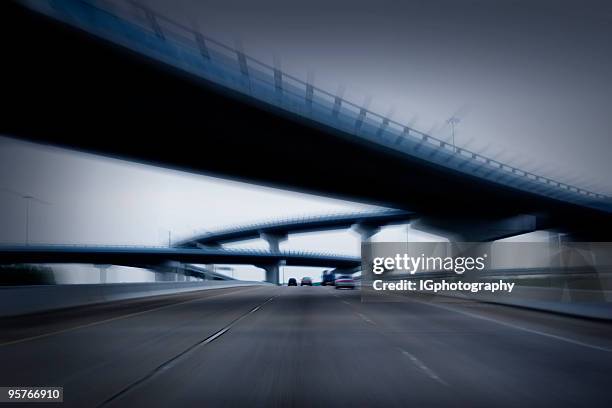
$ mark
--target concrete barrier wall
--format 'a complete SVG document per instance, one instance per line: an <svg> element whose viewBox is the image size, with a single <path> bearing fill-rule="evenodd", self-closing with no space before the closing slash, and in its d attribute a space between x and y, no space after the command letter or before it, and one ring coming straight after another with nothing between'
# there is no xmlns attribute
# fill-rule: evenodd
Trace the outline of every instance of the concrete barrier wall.
<svg viewBox="0 0 612 408"><path fill-rule="evenodd" d="M612 292L607 284L605 288L597 290L574 288L556 281L552 286L536 286L521 284L521 276L509 276L503 275L498 277L492 276L486 276L491 280L502 279L507 282L512 282L516 283L512 293L502 292L493 293L485 292L470 293L472 292L451 291L439 292L434 296L444 296L461 298L470 300L514 306L570 315L578 317L599 319L612 320ZM452 282L458 279L455 274L426 277L435 281L445 279ZM416 279L411 275L403 275L401 276L393 276L391 280ZM543 279L552 279L554 275L539 275ZM425 290L420 293L430 293Z"/></svg>
<svg viewBox="0 0 612 408"><path fill-rule="evenodd" d="M125 299L130 299L200 290L260 285L270 285L262 282L238 281L218 281L211 280L200 282L155 282L133 283L45 285L27 286L8 286L0 287L0 316L11 316L92 304Z"/></svg>

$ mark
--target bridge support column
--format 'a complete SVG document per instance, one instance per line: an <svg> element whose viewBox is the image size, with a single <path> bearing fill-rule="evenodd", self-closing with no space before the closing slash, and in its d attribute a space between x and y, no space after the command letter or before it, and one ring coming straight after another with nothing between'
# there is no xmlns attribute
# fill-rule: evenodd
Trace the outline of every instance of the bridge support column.
<svg viewBox="0 0 612 408"><path fill-rule="evenodd" d="M443 236L448 238L450 242L450 252L445 256L458 257L484 257L488 259L485 261L486 269L495 268L492 250L493 241L535 231L538 223L537 217L529 215L518 215L513 217L480 219L475 218L467 219L451 219L427 217L420 218L411 223L411 227L418 230ZM481 273L474 271L466 271L463 276L463 280L479 279Z"/></svg>
<svg viewBox="0 0 612 408"><path fill-rule="evenodd" d="M184 276L185 271L183 265L179 262L173 261L169 261L162 265L157 266L154 270L156 282L165 282L178 281L180 276Z"/></svg>
<svg viewBox="0 0 612 408"><path fill-rule="evenodd" d="M96 265L96 266L99 270L99 283L108 283L108 268L112 265Z"/></svg>
<svg viewBox="0 0 612 408"><path fill-rule="evenodd" d="M351 228L360 235L362 244L364 242L369 242L374 235L380 231L380 227L378 225L360 224L356 224Z"/></svg>
<svg viewBox="0 0 612 408"><path fill-rule="evenodd" d="M261 233L260 235L261 239L265 240L268 243L270 252L280 252L280 243L288 239L286 234L279 234Z"/></svg>
<svg viewBox="0 0 612 408"><path fill-rule="evenodd" d="M361 259L372 258L372 253L367 253L369 247L362 245L371 241L372 236L373 236L380 231L380 227L368 224L356 224L351 228L360 235L361 239L360 247L361 253ZM373 251L370 247L368 251Z"/></svg>
<svg viewBox="0 0 612 408"><path fill-rule="evenodd" d="M265 270L265 281L269 283L274 283L272 284L280 285L279 278L280 262L275 264L258 266Z"/></svg>
<svg viewBox="0 0 612 408"><path fill-rule="evenodd" d="M168 272L156 272L155 275L155 281L158 282L166 282L171 280Z"/></svg>

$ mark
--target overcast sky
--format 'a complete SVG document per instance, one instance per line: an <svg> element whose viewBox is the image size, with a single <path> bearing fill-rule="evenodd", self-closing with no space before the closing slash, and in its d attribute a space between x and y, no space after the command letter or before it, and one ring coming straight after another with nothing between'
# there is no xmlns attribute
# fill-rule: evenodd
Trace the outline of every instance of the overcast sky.
<svg viewBox="0 0 612 408"><path fill-rule="evenodd" d="M358 104L372 97L371 109L383 114L392 111L394 117L443 138L450 138L450 130L444 120L457 114L462 120L457 129L457 143L530 169L606 193L612 193L610 154L612 147L611 125L612 111L612 2L604 0L418 0L332 0L289 1L285 0L173 0L141 0L159 12L187 24L195 20L204 33L232 45L239 41L247 53L270 63L277 56L283 69L304 79L313 71L316 85L333 92L343 85L346 89L345 96Z"/></svg>

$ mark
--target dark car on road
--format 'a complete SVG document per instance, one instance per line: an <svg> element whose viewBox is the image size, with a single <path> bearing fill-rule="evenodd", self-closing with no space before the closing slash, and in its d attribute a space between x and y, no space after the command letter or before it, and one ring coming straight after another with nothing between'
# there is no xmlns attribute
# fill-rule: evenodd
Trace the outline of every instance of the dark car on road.
<svg viewBox="0 0 612 408"><path fill-rule="evenodd" d="M290 278L288 281L288 286L297 286L297 282L295 278Z"/></svg>
<svg viewBox="0 0 612 408"><path fill-rule="evenodd" d="M322 276L322 280L321 285L324 286L329 286L327 285L333 286L334 284L335 278L335 274L330 271L324 271L323 275Z"/></svg>
<svg viewBox="0 0 612 408"><path fill-rule="evenodd" d="M312 279L309 277L303 277L301 281L300 287L301 286L312 286Z"/></svg>

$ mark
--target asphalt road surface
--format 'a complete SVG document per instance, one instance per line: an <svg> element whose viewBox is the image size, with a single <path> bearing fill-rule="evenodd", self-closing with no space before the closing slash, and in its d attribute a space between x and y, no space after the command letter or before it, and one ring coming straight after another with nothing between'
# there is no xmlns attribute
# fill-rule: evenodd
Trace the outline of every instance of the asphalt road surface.
<svg viewBox="0 0 612 408"><path fill-rule="evenodd" d="M169 406L178 407L299 407L304 406L383 407L519 407L612 406L612 328L610 324L502 306L439 298L438 302L412 297L389 303L361 303L359 291L338 290L328 287L276 287L264 286L208 291L112 303L17 318L0 318L0 386L64 386L64 406L145 407Z"/></svg>

